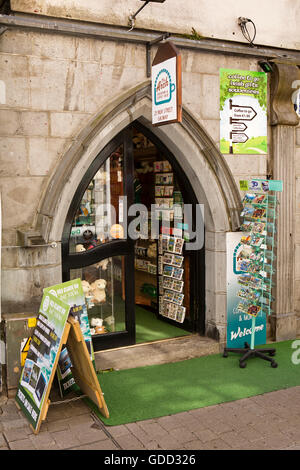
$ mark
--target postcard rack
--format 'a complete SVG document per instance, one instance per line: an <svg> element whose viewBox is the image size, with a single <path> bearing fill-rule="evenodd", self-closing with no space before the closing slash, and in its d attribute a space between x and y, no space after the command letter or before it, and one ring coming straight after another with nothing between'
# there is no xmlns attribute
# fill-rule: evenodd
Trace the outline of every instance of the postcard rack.
<svg viewBox="0 0 300 470"><path fill-rule="evenodd" d="M246 367L246 360L252 357L258 357L270 362L275 369L278 365L272 358L277 351L273 348L255 349L255 335L256 317L260 315L272 315L271 305L274 300L272 295L273 279L276 258L275 251L276 218L278 201L274 192L269 190L268 181L262 182L252 181L243 199L243 203L241 231L246 232L241 238L240 243L242 247L235 268L240 288L237 295L239 299L235 310L236 314L242 314L252 316L251 335L251 344L245 343L243 348L224 348L223 357L227 357L229 352L234 352L242 354L239 363L241 368Z"/></svg>

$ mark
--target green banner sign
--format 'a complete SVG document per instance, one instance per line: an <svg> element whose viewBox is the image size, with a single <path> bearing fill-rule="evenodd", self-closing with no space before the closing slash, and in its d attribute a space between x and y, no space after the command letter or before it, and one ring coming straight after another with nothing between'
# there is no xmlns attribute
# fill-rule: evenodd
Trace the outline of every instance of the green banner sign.
<svg viewBox="0 0 300 470"><path fill-rule="evenodd" d="M84 293L82 287L81 279L79 278L67 282L50 287L44 290L44 292L49 292L65 302L70 306L70 314L77 318L80 324L81 329L91 360L95 366L94 358L94 354L89 323L87 310ZM57 371L61 395L63 396L73 389L77 389L71 370L72 365L66 348L64 348L60 355Z"/></svg>
<svg viewBox="0 0 300 470"><path fill-rule="evenodd" d="M57 363L63 335L70 308L68 304L53 295L49 292L45 292L43 296L37 321L36 327L33 333L30 346L21 376L17 392L16 399L18 404L34 429L38 429L39 424L42 418L42 412L45 401L50 392L49 387L51 386Z"/></svg>
<svg viewBox="0 0 300 470"><path fill-rule="evenodd" d="M250 71L244 71L232 69L220 69L220 151L224 154L267 154L267 76L264 72Z"/></svg>

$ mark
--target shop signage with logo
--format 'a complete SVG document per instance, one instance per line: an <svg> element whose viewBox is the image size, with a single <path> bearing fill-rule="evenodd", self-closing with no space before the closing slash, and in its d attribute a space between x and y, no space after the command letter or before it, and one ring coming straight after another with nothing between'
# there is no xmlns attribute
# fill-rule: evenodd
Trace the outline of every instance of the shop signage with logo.
<svg viewBox="0 0 300 470"><path fill-rule="evenodd" d="M182 104L181 81L181 58L180 54L175 46L172 42L168 41L161 44L158 48L156 55L152 64L152 124L156 126L177 122L181 122L182 118Z"/></svg>

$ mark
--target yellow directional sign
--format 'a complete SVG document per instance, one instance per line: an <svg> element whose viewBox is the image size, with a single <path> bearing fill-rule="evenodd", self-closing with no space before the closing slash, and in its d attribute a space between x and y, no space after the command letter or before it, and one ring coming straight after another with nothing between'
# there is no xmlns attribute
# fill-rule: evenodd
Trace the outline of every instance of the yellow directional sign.
<svg viewBox="0 0 300 470"><path fill-rule="evenodd" d="M29 351L29 349L31 341L31 337L28 337L21 351L21 364L22 368L24 366L28 351Z"/></svg>

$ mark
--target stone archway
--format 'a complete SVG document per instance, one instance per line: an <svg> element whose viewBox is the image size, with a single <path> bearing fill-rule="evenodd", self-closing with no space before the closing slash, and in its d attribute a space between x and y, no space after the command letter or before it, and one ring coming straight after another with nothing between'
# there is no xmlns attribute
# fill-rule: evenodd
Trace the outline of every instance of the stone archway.
<svg viewBox="0 0 300 470"><path fill-rule="evenodd" d="M206 331L208 335L223 341L225 337L226 319L226 232L235 230L239 227L240 198L238 190L226 162L210 137L192 115L184 108L182 123L154 128L151 124L151 93L150 82L148 81L137 87L128 91L95 117L77 137L76 141L62 159L48 186L46 195L41 204L37 220L37 227L44 240L57 242L59 247L65 219L75 192L83 176L100 151L121 131L135 120L139 121L161 140L179 162L189 181L199 202L205 206L206 247L206 264L207 268L206 283Z"/></svg>

